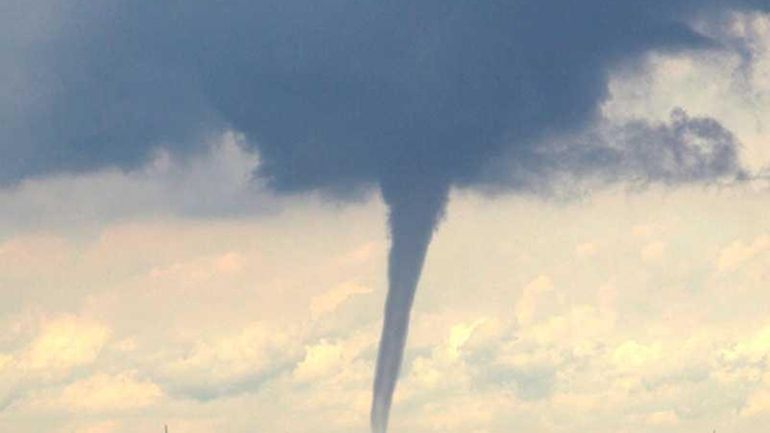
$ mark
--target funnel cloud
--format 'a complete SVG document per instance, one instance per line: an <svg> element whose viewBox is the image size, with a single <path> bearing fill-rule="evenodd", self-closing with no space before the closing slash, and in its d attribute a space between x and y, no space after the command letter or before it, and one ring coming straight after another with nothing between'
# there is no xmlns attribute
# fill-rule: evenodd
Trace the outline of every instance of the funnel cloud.
<svg viewBox="0 0 770 433"><path fill-rule="evenodd" d="M371 416L372 432L377 433L384 433L387 429L390 408L401 363L409 325L411 307L428 247L437 224L443 215L448 197L448 183L439 179L430 179L409 189L388 184L383 184L383 196L390 210L389 220L391 237L391 248L389 256L388 271L389 286L385 309L385 315L377 360Z"/></svg>
<svg viewBox="0 0 770 433"><path fill-rule="evenodd" d="M258 151L261 161L258 175L280 194L320 189L343 197L363 188L379 188L390 211L389 289L374 385L372 430L384 433L406 340L411 307L430 240L444 212L450 188L482 186L496 172L493 182L517 191L562 172L582 175L605 171L610 179L643 178L668 183L702 181L741 173L732 136L714 120L679 116L671 126L628 125L622 139L606 141L606 137L551 153L541 143L554 136L581 135L600 119L599 106L606 98L609 69L653 51L721 49L718 43L696 29L696 21L737 11L770 11L770 0L584 0L391 0L229 0L58 2L51 0L10 0L3 3L0 20L5 36L0 48L0 94L11 96L0 100L0 184L13 184L32 177L110 167L129 169L145 162L158 147L183 155L205 151L205 137L223 130L237 130ZM706 153L693 143L693 135L719 151Z"/></svg>

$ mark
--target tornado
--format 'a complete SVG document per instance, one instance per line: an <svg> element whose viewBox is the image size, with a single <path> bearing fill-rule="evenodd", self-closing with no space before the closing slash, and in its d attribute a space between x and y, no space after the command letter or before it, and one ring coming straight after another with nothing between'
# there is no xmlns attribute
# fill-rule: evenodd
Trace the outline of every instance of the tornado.
<svg viewBox="0 0 770 433"><path fill-rule="evenodd" d="M436 180L415 185L396 185L385 183L382 188L383 197L389 208L389 226L391 241L388 265L388 280L389 284L374 381L371 414L371 428L373 433L386 433L391 405L402 362L409 326L411 309L428 248L435 230L444 213L448 197L448 183Z"/></svg>
<svg viewBox="0 0 770 433"><path fill-rule="evenodd" d="M166 2L147 0L75 1L51 11L50 0L5 0L0 15L0 71L0 102L0 188L47 176L117 169L139 173L159 150L183 159L206 151L211 140L225 132L242 136L244 148L259 157L253 179L280 197L312 192L336 202L355 203L371 188L379 187L389 210L389 285L374 382L371 426L373 433L385 433L408 332L410 312L428 247L445 210L450 187L472 191L534 195L549 194L551 183L579 179L671 184L718 181L743 173L736 139L713 119L674 115L670 125L635 118L606 132L601 108L611 95L610 76L627 65L637 68L648 53L737 48L738 44L719 42L694 23L729 23L735 13L770 13L770 0L671 0L667 1L547 0L241 0ZM204 206L206 215L244 215L253 207L211 208Z"/></svg>

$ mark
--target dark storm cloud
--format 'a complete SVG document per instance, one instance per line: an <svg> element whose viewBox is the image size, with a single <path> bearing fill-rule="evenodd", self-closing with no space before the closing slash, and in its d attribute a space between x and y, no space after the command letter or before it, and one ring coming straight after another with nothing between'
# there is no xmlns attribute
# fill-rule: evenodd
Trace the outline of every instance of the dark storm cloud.
<svg viewBox="0 0 770 433"><path fill-rule="evenodd" d="M152 148L164 145L182 152L200 149L200 136L227 126L244 132L263 157L263 171L277 189L292 190L378 182L390 178L431 176L453 183L473 184L480 167L504 150L527 155L542 133L575 129L594 118L597 104L606 96L607 67L650 49L675 49L710 45L710 41L686 25L695 16L729 8L768 7L768 1L532 1L440 1L304 0L156 1L58 2L8 0L1 23L9 36L1 46L4 71L2 114L0 176L5 182L53 171L87 169L107 165L130 167L143 162Z"/></svg>
<svg viewBox="0 0 770 433"><path fill-rule="evenodd" d="M582 178L605 183L622 182L637 186L644 186L653 183L668 185L700 182L705 183L739 181L753 177L740 165L739 154L741 145L732 133L714 119L703 117L691 117L680 107L672 111L668 122L654 123L639 120L618 124L604 121L578 133L546 140L524 157L520 155L504 156L489 164L479 178L488 192L513 188L530 193L551 194L553 188L563 187L565 181L574 187Z"/></svg>
<svg viewBox="0 0 770 433"><path fill-rule="evenodd" d="M667 184L690 182L706 182L731 177L739 179L748 175L741 167L738 156L740 146L733 134L715 120L701 117L691 117L681 109L674 109L669 122L656 125L638 121L613 128L605 133L603 137L590 136L589 141L581 146L584 150L576 163L570 164L588 171L593 170L604 175L610 180L628 180L640 183L660 182Z"/></svg>

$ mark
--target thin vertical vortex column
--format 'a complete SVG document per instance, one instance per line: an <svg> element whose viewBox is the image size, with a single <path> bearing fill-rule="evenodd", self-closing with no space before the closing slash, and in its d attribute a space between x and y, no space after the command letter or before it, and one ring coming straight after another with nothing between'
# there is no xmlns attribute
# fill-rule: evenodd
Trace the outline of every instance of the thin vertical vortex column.
<svg viewBox="0 0 770 433"><path fill-rule="evenodd" d="M391 244L388 267L389 288L386 303L384 320L378 355L371 414L372 433L386 433L389 415L393 396L401 365L409 326L411 307L426 255L434 230L444 211L448 194L448 185L438 182L414 186L406 190L401 189L398 194L392 194L387 188L383 187L383 195L390 208L390 222Z"/></svg>

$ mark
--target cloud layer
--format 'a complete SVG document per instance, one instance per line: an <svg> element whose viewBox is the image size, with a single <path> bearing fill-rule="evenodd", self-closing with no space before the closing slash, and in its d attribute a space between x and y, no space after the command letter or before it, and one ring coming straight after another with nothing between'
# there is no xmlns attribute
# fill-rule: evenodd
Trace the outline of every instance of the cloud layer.
<svg viewBox="0 0 770 433"><path fill-rule="evenodd" d="M446 228L436 238L420 293L401 385L395 399L394 428L418 432L512 431L565 432L583 429L600 432L684 432L714 427L761 433L768 419L768 325L765 308L769 247L763 192L733 187L721 190L649 191L629 197L621 192L597 193L590 202L565 206L522 198L488 201L473 195L455 195ZM176 219L114 222L99 226L96 236L52 227L44 234L22 229L1 244L2 261L18 263L18 272L0 272L1 286L25 288L25 296L15 303L5 290L0 347L0 427L26 433L101 429L107 433L129 433L140 427L205 432L213 430L312 432L322 423L333 433L355 432L366 428L383 290L386 243L381 204L375 199L341 213L320 204L288 207L283 213L253 221ZM478 235L497 234L482 243Z"/></svg>
<svg viewBox="0 0 770 433"><path fill-rule="evenodd" d="M229 127L247 135L247 142L260 150L263 171L275 188L290 190L324 188L347 191L363 184L407 178L429 177L456 184L475 183L484 164L508 151L520 164L535 170L540 162L533 155L543 135L573 131L596 119L599 104L607 97L608 69L650 51L709 47L716 43L692 24L703 16L721 16L729 10L768 9L767 1L673 1L653 7L642 1L613 2L589 1L576 6L564 0L512 2L353 2L345 0L252 2L237 0L218 5L203 1L185 2L184 6L145 1L110 1L97 6L74 3L53 7L42 0L10 3L2 23L9 31L0 59L6 70L4 117L2 177L6 182L41 174L112 166L137 167L161 146L183 153L205 150L203 138Z"/></svg>

